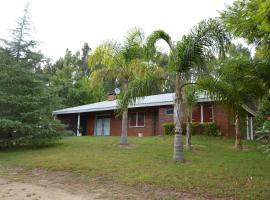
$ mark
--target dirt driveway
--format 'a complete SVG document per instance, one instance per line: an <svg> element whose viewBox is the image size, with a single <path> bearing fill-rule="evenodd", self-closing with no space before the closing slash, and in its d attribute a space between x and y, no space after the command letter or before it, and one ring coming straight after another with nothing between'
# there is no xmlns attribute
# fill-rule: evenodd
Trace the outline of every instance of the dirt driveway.
<svg viewBox="0 0 270 200"><path fill-rule="evenodd" d="M105 199L109 199L107 195L106 196L106 191L96 185L92 184L91 191L82 177L78 176L71 173L63 172L50 172L46 170L37 169L29 171L25 170L21 168L10 168L3 171L3 167L0 174L0 199L3 200L86 200Z"/></svg>
<svg viewBox="0 0 270 200"><path fill-rule="evenodd" d="M189 200L194 199L202 200L211 199L211 200L218 199L228 199L226 198L216 198L204 196L197 194L178 192L174 190L166 190L149 186L132 187L109 181L101 178L97 179L92 179L86 176L69 172L60 172L50 171L42 169L26 170L22 168L4 168L0 166L0 199L3 200L109 200L113 199L122 200L174 200Z"/></svg>
<svg viewBox="0 0 270 200"><path fill-rule="evenodd" d="M77 194L73 194L62 189L51 187L53 186L36 185L27 183L23 183L12 181L6 179L0 178L0 199L5 200L51 200L55 199L60 200L89 200L98 199L98 194L96 193L88 193L88 195Z"/></svg>

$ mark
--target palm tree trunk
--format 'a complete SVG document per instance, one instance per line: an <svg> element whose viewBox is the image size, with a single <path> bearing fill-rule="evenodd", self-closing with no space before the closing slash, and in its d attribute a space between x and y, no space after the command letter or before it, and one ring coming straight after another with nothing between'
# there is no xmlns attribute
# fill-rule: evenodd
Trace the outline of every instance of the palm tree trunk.
<svg viewBox="0 0 270 200"><path fill-rule="evenodd" d="M127 145L128 143L128 138L127 134L128 130L128 110L129 109L125 108L122 114L122 125L121 140L121 144L123 145Z"/></svg>
<svg viewBox="0 0 270 200"><path fill-rule="evenodd" d="M128 143L128 106L127 104L123 110L122 117L122 127L121 136L121 140L120 144L125 145L129 144ZM126 81L123 86L123 90L126 91L128 87L128 81Z"/></svg>
<svg viewBox="0 0 270 200"><path fill-rule="evenodd" d="M184 161L183 146L182 135L183 129L182 131L183 117L183 101L181 88L180 75L178 72L176 75L176 91L175 95L174 112L175 133L174 142L174 153L173 157L174 161L182 162Z"/></svg>
<svg viewBox="0 0 270 200"><path fill-rule="evenodd" d="M186 148L187 150L191 150L192 149L191 144L191 131L190 127L191 123L190 120L190 116L189 114L186 126Z"/></svg>
<svg viewBox="0 0 270 200"><path fill-rule="evenodd" d="M241 135L240 131L240 127L239 122L240 120L238 112L237 112L235 116L235 131L236 135L235 142L235 148L240 149L242 148Z"/></svg>

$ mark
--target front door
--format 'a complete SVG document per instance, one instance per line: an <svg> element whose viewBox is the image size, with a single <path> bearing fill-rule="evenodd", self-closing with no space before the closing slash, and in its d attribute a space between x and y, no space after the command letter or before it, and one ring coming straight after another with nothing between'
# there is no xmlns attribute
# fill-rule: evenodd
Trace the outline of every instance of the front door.
<svg viewBox="0 0 270 200"><path fill-rule="evenodd" d="M110 135L110 118L107 116L98 116L96 120L96 124L95 133L96 136L105 136L103 135L107 136Z"/></svg>

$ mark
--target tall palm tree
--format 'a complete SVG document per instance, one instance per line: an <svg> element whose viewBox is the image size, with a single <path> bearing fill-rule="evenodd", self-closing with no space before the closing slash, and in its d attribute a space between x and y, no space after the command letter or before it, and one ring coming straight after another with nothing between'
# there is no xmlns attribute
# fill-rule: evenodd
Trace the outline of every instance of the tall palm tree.
<svg viewBox="0 0 270 200"><path fill-rule="evenodd" d="M126 94L129 88L137 84L138 80L143 80L147 77L151 78L152 74L160 74L160 70L157 66L152 64L145 61L144 56L145 54L144 37L142 30L136 28L129 31L123 43L111 42L107 42L97 47L94 52L90 54L88 62L93 71L90 78L95 82L99 82L95 80L111 80L120 84L122 92L119 97L120 99L118 102L122 117L121 144L125 145L128 144L128 139L127 135L128 129L128 107L132 100L135 94L134 92L129 93L128 95ZM139 95L137 91L135 95Z"/></svg>
<svg viewBox="0 0 270 200"><path fill-rule="evenodd" d="M157 41L161 39L165 41L168 45L170 49L170 59L169 64L173 70L175 75L175 89L174 112L175 135L174 142L174 151L173 160L183 162L184 160L183 150L182 135L182 124L184 123L183 100L183 87L189 83L190 79L190 74L200 71L199 69L204 66L209 55L214 55L218 53L221 56L225 54L226 47L230 41L230 37L225 31L224 29L217 20L210 19L210 20L200 22L197 26L193 28L187 36L183 36L181 40L176 42L177 43L172 43L170 36L162 30L155 31L149 36L147 40L148 54L151 55L155 54L156 50L155 45Z"/></svg>
<svg viewBox="0 0 270 200"><path fill-rule="evenodd" d="M187 150L191 150L192 149L191 142L191 132L192 116L193 106L197 103L197 99L196 92L195 88L191 86L184 88L184 104L186 108L185 110L186 112L186 148Z"/></svg>

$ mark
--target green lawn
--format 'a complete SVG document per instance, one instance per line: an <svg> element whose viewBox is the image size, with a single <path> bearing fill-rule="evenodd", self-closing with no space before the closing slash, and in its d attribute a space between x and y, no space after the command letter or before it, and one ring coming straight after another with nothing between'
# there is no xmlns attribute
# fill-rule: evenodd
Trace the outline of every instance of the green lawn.
<svg viewBox="0 0 270 200"><path fill-rule="evenodd" d="M60 145L52 147L40 149L19 151L5 152L0 152L0 164L3 166L22 166L28 169L37 168L44 168L52 170L63 170L76 172L95 177L102 177L106 179L130 185L141 185L148 184L164 188L173 188L177 190L223 197L231 197L239 199L270 199L270 159L267 159L265 154L262 154L256 142L244 142L244 150L238 151L233 148L233 140L228 139L199 136L193 136L194 151L185 152L186 164L177 164L172 161L173 137L163 137L147 137L141 138L133 137L129 137L131 147L122 147L118 145L119 141L119 137L73 137L65 138Z"/></svg>

